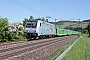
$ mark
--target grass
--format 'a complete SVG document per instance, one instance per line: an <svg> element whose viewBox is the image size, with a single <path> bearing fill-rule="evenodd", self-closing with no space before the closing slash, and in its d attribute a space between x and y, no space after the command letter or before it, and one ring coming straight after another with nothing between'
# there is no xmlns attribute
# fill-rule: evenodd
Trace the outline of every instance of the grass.
<svg viewBox="0 0 90 60"><path fill-rule="evenodd" d="M90 37L87 37L89 36L85 34L84 36L83 34L83 38L80 38L76 43L66 55L62 60L90 60Z"/></svg>
<svg viewBox="0 0 90 60"><path fill-rule="evenodd" d="M59 56L63 51L64 53L64 50L70 46L75 40L72 41L66 45L64 46L57 52L56 53L55 55L51 57L46 59L47 60L56 60L54 59L58 57L56 56Z"/></svg>
<svg viewBox="0 0 90 60"><path fill-rule="evenodd" d="M89 38L87 34L83 35L83 39L81 35L81 39L80 37L79 39L71 49L62 60L90 60L90 36ZM68 44L64 46L57 52L56 53L53 57L45 59L48 60L55 60L55 58L61 54L64 50L72 44L75 40L72 41Z"/></svg>

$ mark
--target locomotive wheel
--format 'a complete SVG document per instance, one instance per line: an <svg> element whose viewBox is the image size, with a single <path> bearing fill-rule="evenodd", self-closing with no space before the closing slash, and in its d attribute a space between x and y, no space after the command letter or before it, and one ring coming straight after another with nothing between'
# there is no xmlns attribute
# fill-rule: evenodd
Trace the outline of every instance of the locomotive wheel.
<svg viewBox="0 0 90 60"><path fill-rule="evenodd" d="M35 39L39 39L38 35Z"/></svg>

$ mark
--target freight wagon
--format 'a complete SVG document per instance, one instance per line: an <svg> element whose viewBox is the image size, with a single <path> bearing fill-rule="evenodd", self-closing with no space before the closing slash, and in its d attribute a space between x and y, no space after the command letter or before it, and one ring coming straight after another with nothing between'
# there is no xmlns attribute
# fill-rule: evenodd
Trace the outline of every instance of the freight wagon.
<svg viewBox="0 0 90 60"><path fill-rule="evenodd" d="M59 36L70 35L81 34L81 32L71 30L58 27L57 29L56 27L56 35Z"/></svg>

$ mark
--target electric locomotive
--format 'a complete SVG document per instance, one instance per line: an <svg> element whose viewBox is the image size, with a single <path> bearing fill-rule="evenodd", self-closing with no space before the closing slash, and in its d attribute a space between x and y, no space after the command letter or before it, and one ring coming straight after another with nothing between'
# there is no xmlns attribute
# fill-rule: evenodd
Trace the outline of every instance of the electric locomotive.
<svg viewBox="0 0 90 60"><path fill-rule="evenodd" d="M47 22L42 21L39 19L31 19L27 21L26 24L24 31L24 33L27 39L28 38L33 39L44 38L49 37L53 37L57 34L56 33L55 25Z"/></svg>

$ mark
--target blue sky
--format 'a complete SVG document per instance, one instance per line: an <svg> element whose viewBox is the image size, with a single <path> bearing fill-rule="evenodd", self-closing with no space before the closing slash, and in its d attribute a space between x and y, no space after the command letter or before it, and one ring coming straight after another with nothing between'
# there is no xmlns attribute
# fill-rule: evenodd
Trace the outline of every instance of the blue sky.
<svg viewBox="0 0 90 60"><path fill-rule="evenodd" d="M49 18L49 21L55 21L55 17L57 20L57 21L64 20L70 20L68 19L73 20L80 19L81 21L85 19L90 19L90 14L89 16L90 12L90 0L1 0L0 3L0 9L1 7L0 12L0 16L3 17L7 17L9 20L9 22L21 22L25 19L23 18L29 18L29 17L31 14L34 18L43 17L49 16L53 18Z"/></svg>

